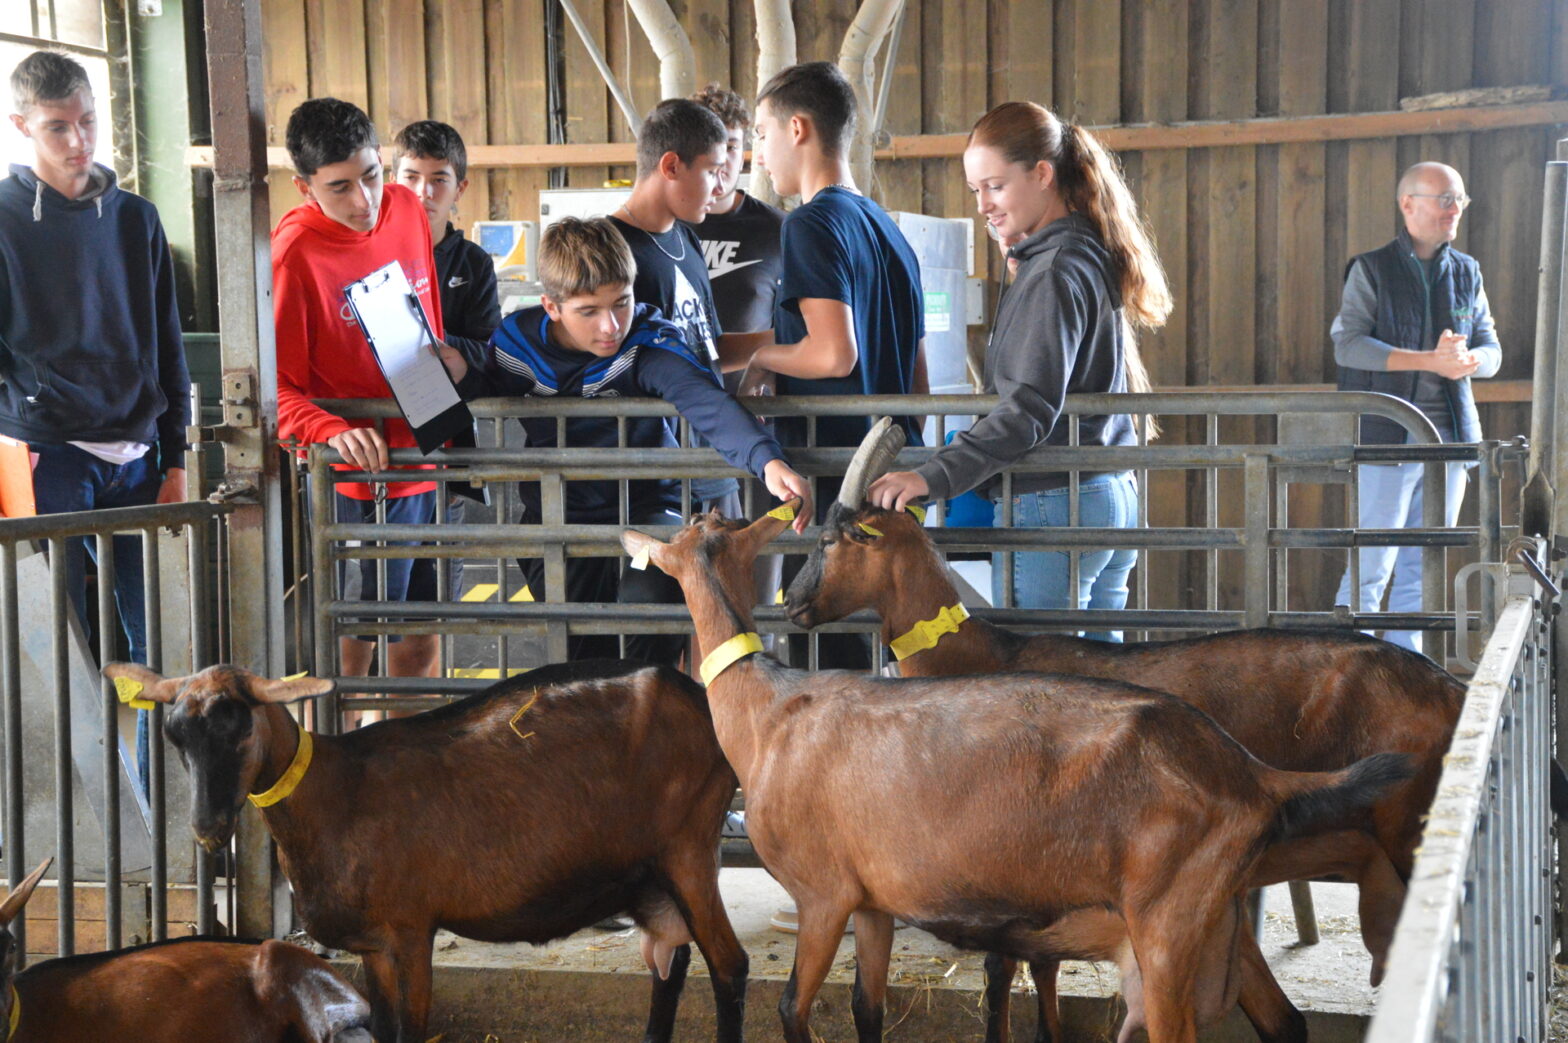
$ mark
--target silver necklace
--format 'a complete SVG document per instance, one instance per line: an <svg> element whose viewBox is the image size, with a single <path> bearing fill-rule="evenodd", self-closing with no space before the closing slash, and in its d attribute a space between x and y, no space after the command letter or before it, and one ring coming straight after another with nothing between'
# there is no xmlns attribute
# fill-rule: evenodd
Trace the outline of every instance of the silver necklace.
<svg viewBox="0 0 1568 1043"><path fill-rule="evenodd" d="M679 262L685 259L686 253L686 245L684 239L680 239L678 224L672 227L671 232L675 232L680 243L681 250L679 254L673 254L662 245L659 238L660 234L669 234L669 232L663 233L654 233L640 225L628 205L622 204L621 208L632 221L633 226L644 232L661 252L672 261Z"/></svg>

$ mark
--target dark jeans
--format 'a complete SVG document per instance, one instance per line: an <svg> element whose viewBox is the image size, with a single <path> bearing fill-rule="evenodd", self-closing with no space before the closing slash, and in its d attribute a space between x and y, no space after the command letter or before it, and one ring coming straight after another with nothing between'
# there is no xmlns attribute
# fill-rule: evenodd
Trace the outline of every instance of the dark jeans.
<svg viewBox="0 0 1568 1043"><path fill-rule="evenodd" d="M153 449L135 461L120 465L109 463L71 444L32 446L39 456L32 476L37 513L50 514L155 504L162 479ZM142 537L138 534L122 534L113 536L114 595L120 621L128 641L130 659L146 664L145 588L142 567ZM85 628L89 619L85 596L85 563L88 556L97 561L96 538L79 537L66 540L65 568L68 595ZM147 711L138 711L136 745L144 793L147 785L149 743Z"/></svg>

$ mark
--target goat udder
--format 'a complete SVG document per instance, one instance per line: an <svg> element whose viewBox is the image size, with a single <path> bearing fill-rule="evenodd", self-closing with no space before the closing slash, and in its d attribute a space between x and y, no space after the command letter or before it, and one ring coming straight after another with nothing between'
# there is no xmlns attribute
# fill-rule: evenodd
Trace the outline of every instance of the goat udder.
<svg viewBox="0 0 1568 1043"><path fill-rule="evenodd" d="M673 959L677 949L694 941L690 931L680 914L672 905L666 905L653 914L644 924L641 942L641 953L647 967L662 980L668 980Z"/></svg>

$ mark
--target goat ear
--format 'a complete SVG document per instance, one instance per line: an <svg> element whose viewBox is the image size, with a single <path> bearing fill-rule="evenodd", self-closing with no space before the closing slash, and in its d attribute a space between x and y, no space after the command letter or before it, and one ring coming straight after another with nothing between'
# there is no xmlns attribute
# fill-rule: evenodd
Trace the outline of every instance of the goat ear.
<svg viewBox="0 0 1568 1043"><path fill-rule="evenodd" d="M174 702L187 678L167 678L139 664L123 662L113 662L102 668L102 676L116 682L116 688L130 687L135 697L165 704ZM121 681L128 683L122 687Z"/></svg>
<svg viewBox="0 0 1568 1043"><path fill-rule="evenodd" d="M791 525L802 505L801 498L795 497L780 506L766 513L754 521L744 530L749 541L754 541L759 548L769 542Z"/></svg>
<svg viewBox="0 0 1568 1043"><path fill-rule="evenodd" d="M662 551L669 545L655 537L632 529L626 529L621 536L621 543L624 549L633 559L632 564L634 568L644 568L651 561L663 570L663 565L660 559Z"/></svg>
<svg viewBox="0 0 1568 1043"><path fill-rule="evenodd" d="M281 679L275 679L253 676L250 681L250 693L255 702L285 704L308 698L322 696L334 690L335 684L332 680L303 676Z"/></svg>
<svg viewBox="0 0 1568 1043"><path fill-rule="evenodd" d="M51 857L46 859L26 878L15 888L0 906L0 928L8 927L29 900L34 890L53 861Z"/></svg>

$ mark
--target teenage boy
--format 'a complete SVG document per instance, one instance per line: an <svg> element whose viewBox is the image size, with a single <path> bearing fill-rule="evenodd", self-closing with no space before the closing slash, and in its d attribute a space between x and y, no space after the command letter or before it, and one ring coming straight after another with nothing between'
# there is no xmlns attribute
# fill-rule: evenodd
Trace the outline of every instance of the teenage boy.
<svg viewBox="0 0 1568 1043"><path fill-rule="evenodd" d="M33 166L13 165L0 186L0 400L0 433L30 445L34 499L39 514L177 502L186 499L185 459L189 382L181 334L171 251L154 206L117 186L115 172L93 161L97 128L94 99L84 67L64 54L39 50L21 61L10 77L14 109L10 120L34 148ZM141 537L124 534L113 538L115 599L133 660L146 663ZM76 611L85 618L85 557L97 548L83 537L68 541L65 555L66 585ZM141 715L137 743L145 766L145 715Z"/></svg>
<svg viewBox="0 0 1568 1043"><path fill-rule="evenodd" d="M746 339L725 335L715 304L702 247L693 226L702 222L721 190L720 176L725 163L726 130L716 115L694 100L680 98L661 101L639 128L637 146L637 177L629 200L610 216L632 250L637 270L633 292L637 303L653 305L680 330L687 345L717 374L721 369L721 354ZM692 481L692 495L705 507L717 506L732 518L740 513L737 483L732 479Z"/></svg>
<svg viewBox="0 0 1568 1043"><path fill-rule="evenodd" d="M394 138L398 150L394 181L410 189L421 201L429 224L447 344L463 352L475 366L481 364L488 353L489 339L501 322L495 267L491 257L476 243L467 240L450 220L468 185L466 147L457 129L432 119L407 124Z"/></svg>
<svg viewBox="0 0 1568 1043"><path fill-rule="evenodd" d="M926 393L928 387L923 356L923 297L917 259L904 237L883 209L860 193L853 180L847 153L857 113L853 88L834 64L813 61L785 69L765 84L757 103L753 160L768 171L779 194L802 199L782 225L783 265L774 324L777 343L762 346L751 356L746 386L765 370L778 374L779 395ZM856 446L869 428L870 418L849 417L818 420L818 445ZM805 425L786 421L779 426L785 444L800 444ZM912 445L920 445L920 433L914 418L901 418ZM832 502L825 490L820 501Z"/></svg>
<svg viewBox="0 0 1568 1043"><path fill-rule="evenodd" d="M401 185L385 185L375 128L364 111L335 97L304 101L288 118L286 142L303 202L283 216L272 236L273 277L280 435L307 444L324 444L342 453L347 469L382 470L388 466L388 449L415 446L412 431L401 418L385 420L384 435L369 420L340 418L311 404L317 398L386 399L391 392L344 298L345 287L395 260L402 266L436 337L443 335L441 302L435 290L430 225L419 199ZM435 483L412 481L384 485L386 521L392 524L429 524L435 520ZM440 640L434 635L389 636L388 673L393 676L435 676ZM432 559L387 560L387 601L434 600L437 589ZM377 491L362 482L335 485L335 511L339 522L374 522ZM373 639L344 638L340 642L341 669L345 675L367 675L375 647ZM359 597L380 601L374 560L361 561Z"/></svg>
<svg viewBox="0 0 1568 1043"><path fill-rule="evenodd" d="M632 252L613 220L563 218L547 229L540 242L539 275L543 288L541 305L508 315L493 337L491 355L483 367L469 367L462 353L450 347L440 353L465 399L490 395L604 399L658 397L670 402L732 465L758 476L776 498L809 497L808 482L789 467L776 440L720 386L708 363L693 352L676 328L648 304L635 302L632 288L638 273ZM565 601L681 603L680 587L655 569L622 573L619 559L574 559L568 562ZM675 480L629 480L627 521L632 524L678 524L681 497ZM566 521L570 524L613 524L619 522L616 480L569 482L566 489ZM617 445L618 419L613 415L572 419L566 424L565 445L603 447ZM655 662L675 663L686 640L683 635L642 635L627 638L627 655ZM626 418L627 444L635 448L673 447L676 443L662 418ZM573 638L570 658L619 655L614 638ZM543 418L522 420L530 446L557 447L556 421ZM526 518L540 518L540 491L530 482L519 487ZM543 591L541 562L536 559L520 562L532 590ZM810 504L796 517L796 531L804 529Z"/></svg>
<svg viewBox="0 0 1568 1043"><path fill-rule="evenodd" d="M719 118L725 129L724 163L718 171L719 193L711 204L704 220L693 228L701 244L720 325L724 331L745 333L772 330L778 285L782 272L781 227L786 214L739 189L738 182L744 164L752 115L740 95L713 82L692 97Z"/></svg>

